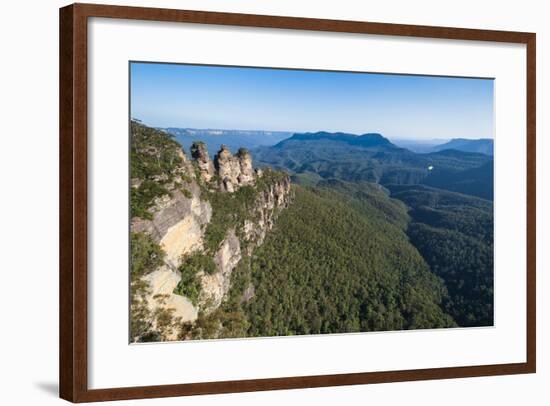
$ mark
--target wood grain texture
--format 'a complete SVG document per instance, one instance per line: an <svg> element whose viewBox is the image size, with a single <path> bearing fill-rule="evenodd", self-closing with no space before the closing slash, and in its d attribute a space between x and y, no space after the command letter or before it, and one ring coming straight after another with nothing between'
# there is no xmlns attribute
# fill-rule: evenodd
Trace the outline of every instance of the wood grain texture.
<svg viewBox="0 0 550 406"><path fill-rule="evenodd" d="M83 4L75 4L60 9L60 197L60 283L60 397L73 402L85 402L238 392L348 385L433 379L442 379L511 374L531 373L536 371L536 140L536 39L533 33L376 23L193 11ZM328 375L233 381L89 390L87 383L88 362L87 356L87 143L87 22L89 17L97 17L284 29L288 29L462 40L519 43L527 45L527 166L526 170L527 182L527 294L526 363Z"/></svg>
<svg viewBox="0 0 550 406"><path fill-rule="evenodd" d="M526 98L527 126L526 130L527 136L527 166L526 170L527 186L527 228L526 232L527 236L527 261L526 265L527 273L527 326L526 330L527 338L527 363L532 373L536 372L536 37L533 33L529 38L527 44L527 93Z"/></svg>
<svg viewBox="0 0 550 406"><path fill-rule="evenodd" d="M73 265L72 233L73 225L73 157L72 150L74 129L73 124L73 52L72 45L74 41L73 34L73 7L69 6L60 10L60 50L59 60L60 64L59 91L59 118L60 122L59 151L60 156L59 177L59 241L60 245L59 260L60 265L59 284L60 295L59 300L60 317L59 330L60 351L59 356L59 368L60 396L65 399L73 400L74 386L73 380L74 372L74 363L72 358L74 350L73 319Z"/></svg>

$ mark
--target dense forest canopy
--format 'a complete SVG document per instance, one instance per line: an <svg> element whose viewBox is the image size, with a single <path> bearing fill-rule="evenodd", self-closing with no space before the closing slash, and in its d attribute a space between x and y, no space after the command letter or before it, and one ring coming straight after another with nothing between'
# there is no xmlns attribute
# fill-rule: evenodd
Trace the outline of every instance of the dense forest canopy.
<svg viewBox="0 0 550 406"><path fill-rule="evenodd" d="M427 261L433 273L443 279L449 293L443 304L446 311L450 313L460 326L468 326L493 325L493 206L490 201L446 191L425 187L401 187L394 188L393 196L406 202L411 208L410 213L412 220L407 231L411 241Z"/></svg>
<svg viewBox="0 0 550 406"><path fill-rule="evenodd" d="M402 227L406 212L402 206L380 196L363 196L359 198L343 195L329 187L311 189L296 186L296 201L279 219L277 229L257 251L249 265L256 290L255 296L245 308L250 324L250 335L279 335L391 330L455 326L454 320L439 307L447 294L444 286L438 278L431 273L429 267L408 240Z"/></svg>

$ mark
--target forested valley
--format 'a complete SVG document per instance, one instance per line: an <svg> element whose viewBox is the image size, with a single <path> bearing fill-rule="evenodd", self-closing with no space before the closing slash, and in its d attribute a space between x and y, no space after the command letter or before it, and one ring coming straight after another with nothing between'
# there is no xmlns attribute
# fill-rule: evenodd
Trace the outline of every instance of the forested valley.
<svg viewBox="0 0 550 406"><path fill-rule="evenodd" d="M493 156L454 150L443 150L436 153L418 154L396 147L378 134L355 136L342 134L316 133L297 135L272 147L258 149L259 158L271 166L289 171L295 184L296 198L292 206L279 220L276 231L269 237L251 261L250 272L256 288L256 297L245 306L253 335L296 334L448 327L491 326L493 322Z"/></svg>
<svg viewBox="0 0 550 406"><path fill-rule="evenodd" d="M212 164L205 149L196 155L201 144L193 143L191 161L184 155L174 156L175 141L163 133L136 124L136 149L132 160L132 170L137 181L132 190L132 212L146 223L156 221L150 207L168 193L177 204L201 204L212 207L197 220L205 222L197 230L201 244L180 258L176 269L164 271L178 276L177 287L160 298L184 298L191 312L188 321L175 321L164 312L162 321L172 332L169 339L197 339L294 335L486 326L493 326L493 156L466 151L446 150L421 154L397 147L379 134L354 135L337 133L296 134L272 146L259 146L251 151L241 150L227 162L248 168L252 181L229 194L222 172L221 160L222 148ZM144 297L150 275L170 266L158 238L153 235L132 234L132 271L136 275L131 286ZM207 296L214 279L227 278L227 290L217 294L216 305ZM230 270L219 261L226 249L232 250ZM163 160L165 154L172 166L160 165L149 157L152 153ZM140 311L148 311L136 294L132 305ZM152 324L136 323L138 329L150 328ZM168 191L157 179L170 182ZM216 165L214 176L204 178ZM253 158L255 168L247 167ZM273 212L273 201L280 204Z"/></svg>

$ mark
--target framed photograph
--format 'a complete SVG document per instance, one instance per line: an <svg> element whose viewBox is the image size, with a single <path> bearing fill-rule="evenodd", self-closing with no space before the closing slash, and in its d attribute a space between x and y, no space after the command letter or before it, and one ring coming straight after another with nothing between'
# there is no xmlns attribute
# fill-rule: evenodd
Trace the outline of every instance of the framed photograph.
<svg viewBox="0 0 550 406"><path fill-rule="evenodd" d="M527 33L84 4L75 4L60 9L60 397L75 402L82 402L528 373L536 371L535 280L535 33Z"/></svg>

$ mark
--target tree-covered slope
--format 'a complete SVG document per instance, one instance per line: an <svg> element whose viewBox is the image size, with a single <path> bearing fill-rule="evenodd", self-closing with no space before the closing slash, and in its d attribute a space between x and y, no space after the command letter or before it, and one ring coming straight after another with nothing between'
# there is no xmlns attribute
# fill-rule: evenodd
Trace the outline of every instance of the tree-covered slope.
<svg viewBox="0 0 550 406"><path fill-rule="evenodd" d="M443 302L444 309L453 317L460 326L493 326L493 207L492 202L466 195L423 186L391 186L392 196L406 202L411 208L410 214L412 219L407 231L411 241L418 249L430 266L432 272L444 280L449 293Z"/></svg>
<svg viewBox="0 0 550 406"><path fill-rule="evenodd" d="M461 171L446 170L440 171L436 171L422 183L426 185L483 198L492 201L494 193L493 168L493 162L492 160L483 165Z"/></svg>
<svg viewBox="0 0 550 406"><path fill-rule="evenodd" d="M131 141L130 146L130 175L132 186L130 192L131 217L150 218L149 208L153 205L154 199L170 193L167 186L178 175L179 166L182 162L182 153L181 147L170 135L144 125L136 121L132 120L130 124Z"/></svg>
<svg viewBox="0 0 550 406"><path fill-rule="evenodd" d="M403 206L378 193L371 194L368 189L347 184L336 184L318 188L295 187L295 201L279 218L276 229L267 237L265 242L253 255L248 269L242 269L239 277L251 279L255 289L254 297L243 307L249 323L248 335L254 336L351 332L446 327L456 325L451 317L443 312L440 305L446 294L443 284L430 272L429 268L418 252L409 242L403 230L403 219L407 216Z"/></svg>

